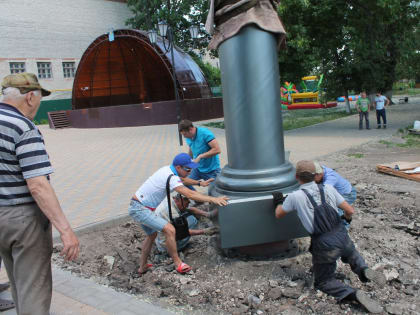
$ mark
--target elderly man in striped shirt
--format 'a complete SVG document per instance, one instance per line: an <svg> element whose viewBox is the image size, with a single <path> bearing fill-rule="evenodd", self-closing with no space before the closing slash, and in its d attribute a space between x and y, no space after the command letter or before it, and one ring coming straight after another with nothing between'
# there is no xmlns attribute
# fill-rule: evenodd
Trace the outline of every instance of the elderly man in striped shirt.
<svg viewBox="0 0 420 315"><path fill-rule="evenodd" d="M61 253L66 259L71 260L77 258L79 251L79 242L64 214L54 191L49 181L49 175L53 172L41 133L32 121L38 111L42 97L51 93L42 88L34 74L26 73L7 75L2 82L2 91L3 97L0 103L0 254L3 259L11 284L13 297L18 314L45 315L49 313L52 291L51 258L52 250L52 230L50 221L59 232L64 246Z"/></svg>

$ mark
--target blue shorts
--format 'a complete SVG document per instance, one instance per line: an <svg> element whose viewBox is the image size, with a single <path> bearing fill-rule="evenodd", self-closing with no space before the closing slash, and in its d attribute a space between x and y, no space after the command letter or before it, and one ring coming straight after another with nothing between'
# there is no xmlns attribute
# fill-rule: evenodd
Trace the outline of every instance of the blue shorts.
<svg viewBox="0 0 420 315"><path fill-rule="evenodd" d="M355 188L353 186L352 189L350 193L346 194L342 194L342 195L346 202L347 201L351 206L354 203L357 197L357 193Z"/></svg>
<svg viewBox="0 0 420 315"><path fill-rule="evenodd" d="M162 218L158 216L151 210L139 202L135 200L131 200L129 210L129 214L135 221L139 223L147 235L150 235L156 232L160 232L163 230L164 226L168 224L168 222Z"/></svg>
<svg viewBox="0 0 420 315"><path fill-rule="evenodd" d="M199 171L197 170L199 169L193 169L191 173L188 177L195 180L201 180L199 179L206 180L207 180L211 178L217 179L215 178L220 174L221 170L220 168L207 173L203 173ZM197 190L192 186L185 186L192 190ZM215 182L211 183L214 184L214 183Z"/></svg>
<svg viewBox="0 0 420 315"><path fill-rule="evenodd" d="M190 175L189 174L189 178L191 178L195 180L201 180L199 179L206 180L207 180L211 178L217 179L216 178L221 171L221 169L219 168L217 169L207 173L203 173L201 172L197 169L193 169Z"/></svg>

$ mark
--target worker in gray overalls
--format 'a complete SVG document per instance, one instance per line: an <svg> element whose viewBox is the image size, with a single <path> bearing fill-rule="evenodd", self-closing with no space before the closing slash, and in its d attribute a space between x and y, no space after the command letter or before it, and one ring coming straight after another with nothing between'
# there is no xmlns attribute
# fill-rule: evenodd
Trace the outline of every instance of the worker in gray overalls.
<svg viewBox="0 0 420 315"><path fill-rule="evenodd" d="M340 301L356 301L363 305L369 312L374 313L382 312L382 307L361 290L357 290L336 279L335 274L337 260L341 258L342 262L349 264L352 270L362 282L374 281L382 286L386 283L384 274L370 269L355 247L338 213L337 207L344 211L345 220L351 220L354 210L331 185L316 184L314 180L316 171L313 161L299 161L296 166L296 177L300 185L300 189L291 193L285 198L278 194L274 194L274 201L276 205L275 216L281 218L291 211L297 211L298 216L305 228L311 236L311 242L310 251L312 255L315 288L335 297Z"/></svg>

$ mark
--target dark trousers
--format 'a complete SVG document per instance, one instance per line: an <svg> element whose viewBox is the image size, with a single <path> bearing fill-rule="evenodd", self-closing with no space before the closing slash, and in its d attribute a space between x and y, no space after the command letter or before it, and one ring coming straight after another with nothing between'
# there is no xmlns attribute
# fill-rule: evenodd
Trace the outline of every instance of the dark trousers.
<svg viewBox="0 0 420 315"><path fill-rule="evenodd" d="M314 287L329 295L333 296L340 300L355 292L355 289L336 279L335 273L336 269L336 262L338 258L341 258L342 262L349 264L353 272L357 274L362 281L365 281L362 271L367 268L367 266L364 260L355 248L354 244L345 231L345 233L340 232L341 235L334 235L328 236L319 242L312 240L311 252L313 261L314 283Z"/></svg>
<svg viewBox="0 0 420 315"><path fill-rule="evenodd" d="M381 116L382 118L382 122L385 127L387 123L386 116L386 112L385 108L384 108L380 110L376 110L377 124L379 127L381 123Z"/></svg>
<svg viewBox="0 0 420 315"><path fill-rule="evenodd" d="M4 262L11 285L12 296L16 305L17 314L22 315L45 315L49 314L52 292L52 279L51 266L52 244L52 230L48 220L36 204L27 204L18 206L4 206L0 207L0 254Z"/></svg>
<svg viewBox="0 0 420 315"><path fill-rule="evenodd" d="M363 127L363 118L365 119L366 123L366 129L367 129L371 128L369 126L369 113L368 111L364 112L360 111L362 112L359 112L359 129L362 129Z"/></svg>

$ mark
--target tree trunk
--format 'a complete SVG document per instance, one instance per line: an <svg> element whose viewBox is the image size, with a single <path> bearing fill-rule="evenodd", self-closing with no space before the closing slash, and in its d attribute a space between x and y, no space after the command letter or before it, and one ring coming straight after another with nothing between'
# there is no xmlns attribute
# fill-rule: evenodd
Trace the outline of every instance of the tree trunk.
<svg viewBox="0 0 420 315"><path fill-rule="evenodd" d="M372 92L368 94L368 98L369 98L371 105L370 103L370 108L371 110L375 110L376 108L376 106L374 102L375 101L376 91L372 91Z"/></svg>
<svg viewBox="0 0 420 315"><path fill-rule="evenodd" d="M392 101L393 91L392 89L390 90L385 91L384 95L390 100L390 105L394 105L396 104Z"/></svg>
<svg viewBox="0 0 420 315"><path fill-rule="evenodd" d="M349 98L348 90L346 88L345 93L345 98L346 108L346 112L349 113L351 112Z"/></svg>

